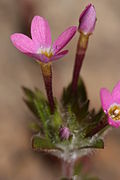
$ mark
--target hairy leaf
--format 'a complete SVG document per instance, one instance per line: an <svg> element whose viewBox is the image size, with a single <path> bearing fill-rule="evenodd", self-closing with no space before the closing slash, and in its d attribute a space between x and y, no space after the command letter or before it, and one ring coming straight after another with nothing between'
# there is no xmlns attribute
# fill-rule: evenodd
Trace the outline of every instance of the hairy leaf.
<svg viewBox="0 0 120 180"><path fill-rule="evenodd" d="M32 141L32 146L33 150L40 151L44 151L48 152L52 151L50 152L54 151L52 152L57 151L59 151L57 150L62 151L61 149L56 147L56 146L49 141L47 140L49 139L42 138L38 136L33 136Z"/></svg>

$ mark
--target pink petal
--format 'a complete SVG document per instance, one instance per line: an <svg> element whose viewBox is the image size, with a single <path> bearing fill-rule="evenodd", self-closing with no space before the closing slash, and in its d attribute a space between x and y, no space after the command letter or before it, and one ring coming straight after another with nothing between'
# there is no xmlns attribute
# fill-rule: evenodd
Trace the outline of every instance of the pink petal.
<svg viewBox="0 0 120 180"><path fill-rule="evenodd" d="M120 103L120 81L119 81L114 88L112 92L112 95L115 102Z"/></svg>
<svg viewBox="0 0 120 180"><path fill-rule="evenodd" d="M50 47L52 42L51 39L51 34L49 25L47 21L47 20L42 17L38 16L35 16L32 21L31 28L31 35L34 42L40 46L46 47Z"/></svg>
<svg viewBox="0 0 120 180"><path fill-rule="evenodd" d="M112 120L109 116L108 121L109 125L112 126L116 127L117 129L120 125L120 120L118 121L117 119L116 121Z"/></svg>
<svg viewBox="0 0 120 180"><path fill-rule="evenodd" d="M100 91L100 95L102 106L105 111L109 108L112 103L114 103L111 93L106 89L104 88L103 87Z"/></svg>
<svg viewBox="0 0 120 180"><path fill-rule="evenodd" d="M57 54L52 56L50 59L50 61L52 61L60 59L65 56L68 52L68 50L65 50Z"/></svg>
<svg viewBox="0 0 120 180"><path fill-rule="evenodd" d="M67 45L67 44L72 38L75 34L77 30L77 27L75 26L71 26L73 27L70 27L63 32L57 39L53 44L54 53L56 54L58 52L64 47Z"/></svg>
<svg viewBox="0 0 120 180"><path fill-rule="evenodd" d="M37 52L37 47L31 39L23 34L19 33L14 33L16 34L11 35L11 40L14 46L22 52L26 54L30 52L31 53L35 52L36 50Z"/></svg>

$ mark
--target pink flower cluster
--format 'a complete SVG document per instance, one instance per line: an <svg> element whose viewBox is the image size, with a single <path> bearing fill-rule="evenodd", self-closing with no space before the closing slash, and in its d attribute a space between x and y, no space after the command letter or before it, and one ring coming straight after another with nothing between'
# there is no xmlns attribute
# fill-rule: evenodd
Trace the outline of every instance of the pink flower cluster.
<svg viewBox="0 0 120 180"><path fill-rule="evenodd" d="M42 17L38 16L35 16L32 21L31 28L31 35L32 39L23 34L19 33L15 33L11 36L11 40L15 47L23 53L29 56L34 58L38 61L45 63L47 63L61 58L65 56L68 52L68 50L65 50L61 51L68 43L72 38L75 34L77 30L77 26L72 26L67 29L52 43L50 28L48 23L46 19ZM113 90L111 94L107 89L103 88L101 89L100 94L102 106L105 113L108 117L108 121L109 125L116 127L120 127L120 82L118 82L118 83ZM79 25L78 30L79 32L84 34L85 35L89 35L94 32L96 21L96 12L94 6L90 3L85 9L80 16L79 21ZM69 132L67 128L61 128L61 133L63 137L68 138L69 136Z"/></svg>

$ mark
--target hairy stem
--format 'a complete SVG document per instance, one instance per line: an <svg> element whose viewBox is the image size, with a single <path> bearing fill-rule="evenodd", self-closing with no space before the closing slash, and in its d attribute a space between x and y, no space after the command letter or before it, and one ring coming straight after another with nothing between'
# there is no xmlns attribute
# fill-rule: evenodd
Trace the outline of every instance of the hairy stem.
<svg viewBox="0 0 120 180"><path fill-rule="evenodd" d="M74 165L75 161L74 160L68 161L62 160L62 166L63 176L69 180L73 180L72 179L74 169Z"/></svg>
<svg viewBox="0 0 120 180"><path fill-rule="evenodd" d="M76 92L78 83L79 75L82 65L85 55L88 43L88 40L89 36L87 35L83 35L85 34L81 33L78 41L76 54L75 61L74 69L73 73L72 86L72 92L76 93L74 92Z"/></svg>
<svg viewBox="0 0 120 180"><path fill-rule="evenodd" d="M55 107L53 95L52 84L52 68L51 63L45 63L47 64L41 63L41 68L44 80L46 91L48 99L49 105L50 105L51 113L54 113L54 109Z"/></svg>

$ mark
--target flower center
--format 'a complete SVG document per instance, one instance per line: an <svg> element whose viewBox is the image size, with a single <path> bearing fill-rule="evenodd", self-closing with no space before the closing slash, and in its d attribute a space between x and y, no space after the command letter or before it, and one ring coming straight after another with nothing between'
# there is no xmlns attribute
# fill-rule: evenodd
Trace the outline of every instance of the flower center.
<svg viewBox="0 0 120 180"><path fill-rule="evenodd" d="M53 52L51 48L40 48L37 53L40 54L42 54L49 58L53 56Z"/></svg>
<svg viewBox="0 0 120 180"><path fill-rule="evenodd" d="M53 53L51 52L44 51L43 53L41 50L41 54L45 54L44 55L49 58L53 56Z"/></svg>
<svg viewBox="0 0 120 180"><path fill-rule="evenodd" d="M115 121L120 120L120 105L115 105L117 104L113 105L109 108L109 109L108 113L111 118Z"/></svg>

